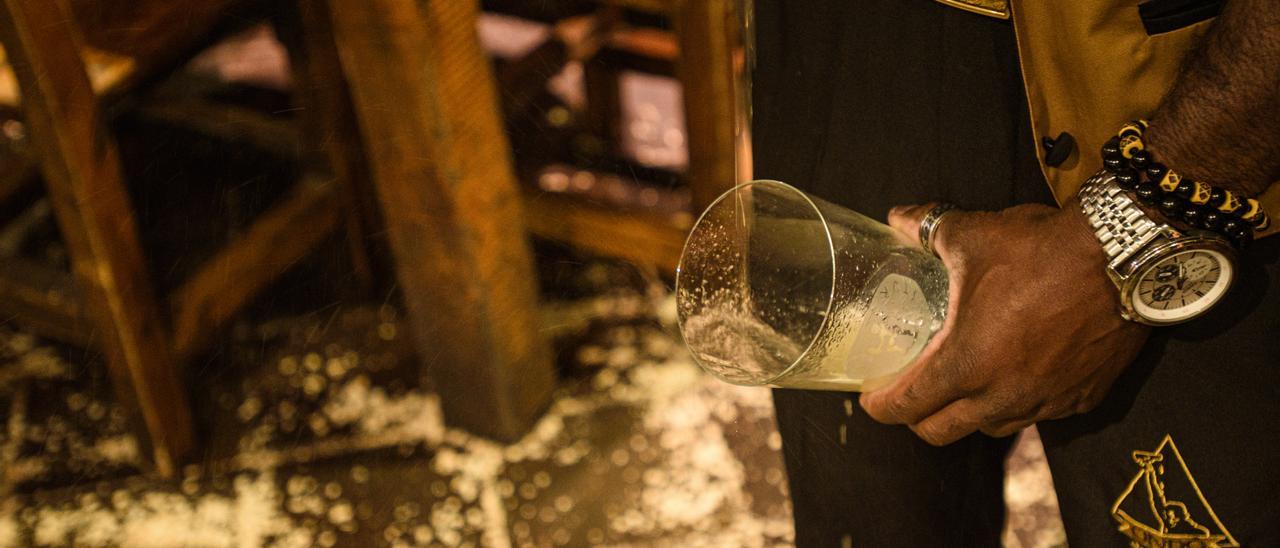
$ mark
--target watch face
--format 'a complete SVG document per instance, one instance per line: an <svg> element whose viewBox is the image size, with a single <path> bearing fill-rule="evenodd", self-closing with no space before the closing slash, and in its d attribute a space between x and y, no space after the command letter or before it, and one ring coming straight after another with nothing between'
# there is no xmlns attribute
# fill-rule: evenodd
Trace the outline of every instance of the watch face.
<svg viewBox="0 0 1280 548"><path fill-rule="evenodd" d="M1137 314L1154 323L1175 323L1191 319L1208 309L1219 300L1229 286L1233 274L1232 263L1220 252L1209 249L1189 249L1169 255L1139 274L1131 296L1133 308Z"/></svg>

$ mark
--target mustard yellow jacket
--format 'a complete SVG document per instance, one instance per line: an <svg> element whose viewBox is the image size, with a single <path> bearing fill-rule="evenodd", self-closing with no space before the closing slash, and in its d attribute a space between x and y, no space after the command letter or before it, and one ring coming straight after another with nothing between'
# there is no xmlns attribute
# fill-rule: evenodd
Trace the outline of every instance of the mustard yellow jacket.
<svg viewBox="0 0 1280 548"><path fill-rule="evenodd" d="M1184 57L1199 43L1217 11L1216 1L1188 2L1177 0L936 0L944 4L998 18L1013 19L1034 134L1053 138L1066 130L1076 139L1077 148L1064 162L1055 166L1046 164L1046 149L1037 146L1041 167L1059 203L1072 196L1085 179L1102 166L1097 151L1122 122L1151 115L1174 82ZM1272 184L1259 200L1272 216L1280 214L1280 184ZM1280 223L1275 223L1263 236L1277 233Z"/></svg>

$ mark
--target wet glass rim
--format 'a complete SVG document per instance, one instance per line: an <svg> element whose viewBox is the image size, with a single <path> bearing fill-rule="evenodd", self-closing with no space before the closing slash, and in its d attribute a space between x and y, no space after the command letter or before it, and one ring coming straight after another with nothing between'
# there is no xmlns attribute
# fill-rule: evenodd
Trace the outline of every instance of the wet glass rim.
<svg viewBox="0 0 1280 548"><path fill-rule="evenodd" d="M722 381L741 386L758 386L769 385L791 373L809 354L820 337L826 330L831 320L835 297L836 275L836 267L834 243L829 224L818 205L803 191L785 182L768 179L759 179L737 184L724 192L709 204L699 215L686 238L676 270L675 288L677 303L677 324L683 342L684 338L684 318L680 313L678 304L683 268L690 241L708 213L723 201L741 190L754 185L773 186L797 195L808 204L821 223L827 243L827 249L831 270L831 277L828 293L828 300L822 321L805 348L782 372L754 383L736 382L721 376L712 368L704 367L694 351L690 354L702 369L710 373ZM689 342L685 341L686 348Z"/></svg>

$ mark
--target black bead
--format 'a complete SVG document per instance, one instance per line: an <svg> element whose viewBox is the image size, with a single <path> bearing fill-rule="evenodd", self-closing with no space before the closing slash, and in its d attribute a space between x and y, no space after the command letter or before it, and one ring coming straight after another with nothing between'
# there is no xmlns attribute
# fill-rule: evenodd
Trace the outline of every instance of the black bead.
<svg viewBox="0 0 1280 548"><path fill-rule="evenodd" d="M1205 209L1192 205L1187 205L1182 214L1182 220L1190 226L1198 226L1205 213Z"/></svg>
<svg viewBox="0 0 1280 548"><path fill-rule="evenodd" d="M1142 170L1148 167L1151 162L1151 154L1145 150L1140 150L1133 153L1130 159L1130 164L1134 169Z"/></svg>
<svg viewBox="0 0 1280 548"><path fill-rule="evenodd" d="M1251 227L1241 226L1226 233L1227 237L1236 248L1241 249L1245 248L1253 241L1253 231Z"/></svg>
<svg viewBox="0 0 1280 548"><path fill-rule="evenodd" d="M1212 187L1210 197L1207 205L1216 208L1222 205L1226 199L1226 193L1223 189L1216 187Z"/></svg>
<svg viewBox="0 0 1280 548"><path fill-rule="evenodd" d="M1115 179L1117 184L1122 188L1126 190L1132 190L1136 188L1141 181L1138 171L1131 168L1121 168L1115 172Z"/></svg>
<svg viewBox="0 0 1280 548"><path fill-rule="evenodd" d="M1113 173L1125 165L1125 158L1119 152L1114 154L1110 154L1104 157L1103 162L1107 170Z"/></svg>
<svg viewBox="0 0 1280 548"><path fill-rule="evenodd" d="M1137 196L1142 203L1150 204L1154 202L1160 194L1159 187L1154 183L1148 181L1140 184L1135 191Z"/></svg>
<svg viewBox="0 0 1280 548"><path fill-rule="evenodd" d="M1119 142L1119 137L1112 137L1101 147L1101 154L1103 158L1111 155L1120 153Z"/></svg>
<svg viewBox="0 0 1280 548"><path fill-rule="evenodd" d="M1173 196L1167 196L1159 201L1159 208L1169 219L1179 219L1184 208L1183 201Z"/></svg>
<svg viewBox="0 0 1280 548"><path fill-rule="evenodd" d="M1175 189L1174 194L1184 199L1189 199L1193 193L1195 188L1195 185L1193 181L1187 178L1183 178Z"/></svg>
<svg viewBox="0 0 1280 548"><path fill-rule="evenodd" d="M1233 216L1228 215L1224 215L1225 219L1220 225L1220 231L1225 234L1231 235L1230 234L1239 230L1242 228L1249 228L1243 221Z"/></svg>
<svg viewBox="0 0 1280 548"><path fill-rule="evenodd" d="M1200 222L1200 226L1208 230L1217 231L1221 230L1224 217L1221 213L1213 209L1205 209L1205 212L1202 216Z"/></svg>
<svg viewBox="0 0 1280 548"><path fill-rule="evenodd" d="M1146 171L1148 179L1158 183L1164 176L1167 172L1167 167L1164 165L1157 162L1153 162L1147 166Z"/></svg>

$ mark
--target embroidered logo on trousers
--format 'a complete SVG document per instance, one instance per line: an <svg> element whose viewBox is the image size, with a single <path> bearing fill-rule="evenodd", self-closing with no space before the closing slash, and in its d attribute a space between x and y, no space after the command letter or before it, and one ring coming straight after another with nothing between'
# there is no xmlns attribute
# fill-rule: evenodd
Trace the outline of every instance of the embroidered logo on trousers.
<svg viewBox="0 0 1280 548"><path fill-rule="evenodd" d="M1171 437L1167 435L1154 451L1134 451L1131 455L1139 470L1123 493L1115 502L1110 513L1117 522L1119 531L1130 539L1130 546L1136 548L1165 548L1180 547L1195 548L1238 547L1239 545L1219 520L1202 493Z"/></svg>

